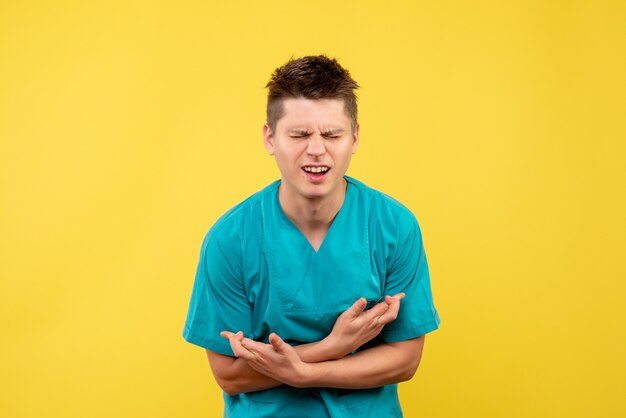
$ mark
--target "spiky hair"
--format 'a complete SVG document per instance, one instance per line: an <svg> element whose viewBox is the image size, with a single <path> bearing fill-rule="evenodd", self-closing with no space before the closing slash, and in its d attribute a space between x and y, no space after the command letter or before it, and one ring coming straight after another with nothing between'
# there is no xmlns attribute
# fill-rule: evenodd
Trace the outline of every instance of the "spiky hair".
<svg viewBox="0 0 626 418"><path fill-rule="evenodd" d="M342 67L336 60L323 55L307 56L296 59L291 59L284 65L276 69L273 73L270 80L266 86L268 90L267 109L267 122L273 132L277 123L284 113L283 100L287 98L326 99L343 99L346 115L350 118L353 131L357 123L357 99L355 91L359 86L351 77L349 71Z"/></svg>

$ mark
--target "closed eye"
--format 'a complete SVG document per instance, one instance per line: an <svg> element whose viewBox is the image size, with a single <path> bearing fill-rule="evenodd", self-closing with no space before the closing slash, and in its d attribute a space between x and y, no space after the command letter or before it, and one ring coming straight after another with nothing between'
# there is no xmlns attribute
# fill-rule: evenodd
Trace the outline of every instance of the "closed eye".
<svg viewBox="0 0 626 418"><path fill-rule="evenodd" d="M322 132L322 136L325 138L336 139L341 137L343 133L343 130L339 129L341 130L329 130L325 132Z"/></svg>
<svg viewBox="0 0 626 418"><path fill-rule="evenodd" d="M309 137L312 133L311 132L301 131L292 131L294 132L290 132L289 135L292 138L305 138Z"/></svg>

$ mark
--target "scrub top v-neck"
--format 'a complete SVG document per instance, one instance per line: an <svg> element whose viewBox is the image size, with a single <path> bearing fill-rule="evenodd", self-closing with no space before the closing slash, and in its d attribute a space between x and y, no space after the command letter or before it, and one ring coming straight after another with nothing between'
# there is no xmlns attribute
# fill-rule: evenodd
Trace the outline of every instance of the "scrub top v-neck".
<svg viewBox="0 0 626 418"><path fill-rule="evenodd" d="M328 230L319 247L316 250L313 245L304 234L288 217L284 211L280 202L279 194L277 189L275 210L277 211L280 218L283 221L285 230L292 230L304 240L309 244L310 250L317 254L324 245L326 238L330 235L334 225L339 224L341 218L346 211L349 211L348 204L345 204L350 201L344 195L344 200L339 210L335 215ZM346 181L346 186L344 191L347 195L349 187L349 182ZM298 240L296 237L292 237L294 242Z"/></svg>
<svg viewBox="0 0 626 418"><path fill-rule="evenodd" d="M359 197L352 183L348 182L344 201L341 208L335 217L317 253L302 232L290 221L281 208L277 193L274 199L268 199L266 209L273 214L278 215L264 219L265 232L263 246L268 263L270 279L277 290L281 306L286 312L308 314L307 321L323 319L323 315L327 313L337 314L355 302L366 289L362 288L364 268L368 259L367 222L356 213ZM369 289L372 297L380 296L381 289L379 284L376 288ZM331 330L335 317L330 325Z"/></svg>
<svg viewBox="0 0 626 418"><path fill-rule="evenodd" d="M412 213L398 202L346 175L347 187L344 201L317 253L302 233L286 216L279 203L278 192L280 181L276 181L236 206L221 217L208 232L203 243L183 336L189 342L224 355L233 355L228 342L218 335L222 330L241 331L250 338L267 343L270 332L275 332L291 345L319 341L329 334L338 316L362 296L373 303L388 294L406 293L397 319L385 327L374 343L403 341L425 334L438 328L439 316L433 304L428 269L419 227ZM308 388L298 389L283 385L276 388L232 396L225 394L225 417L331 417L368 416L401 417L395 384L372 389L350 391L328 388Z"/></svg>

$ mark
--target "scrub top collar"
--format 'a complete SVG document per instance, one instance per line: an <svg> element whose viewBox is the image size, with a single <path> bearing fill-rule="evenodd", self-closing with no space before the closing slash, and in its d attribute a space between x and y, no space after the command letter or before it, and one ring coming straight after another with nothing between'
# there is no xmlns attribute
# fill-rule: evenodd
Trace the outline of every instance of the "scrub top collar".
<svg viewBox="0 0 626 418"><path fill-rule="evenodd" d="M352 195L354 186L350 177L344 176L346 183L345 196L341 207L335 216L321 244L317 251L313 247L307 237L302 232L286 215L280 203L278 190L281 184L281 180L276 181L275 195L274 197L280 218L284 224L286 224L288 228L295 230L302 240L306 241L308 247L313 253L318 254L321 252L332 233L336 224L340 223L345 216L345 213L349 211L350 201L350 196Z"/></svg>

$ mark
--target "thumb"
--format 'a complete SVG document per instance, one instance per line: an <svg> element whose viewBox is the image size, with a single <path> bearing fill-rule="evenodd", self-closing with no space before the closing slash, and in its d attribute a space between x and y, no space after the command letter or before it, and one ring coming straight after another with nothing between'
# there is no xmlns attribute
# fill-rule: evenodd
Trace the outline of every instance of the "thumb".
<svg viewBox="0 0 626 418"><path fill-rule="evenodd" d="M229 331L222 331L220 334L220 336L226 339L230 339L231 337L235 335L235 334Z"/></svg>
<svg viewBox="0 0 626 418"><path fill-rule="evenodd" d="M355 318L359 316L363 311L366 307L367 303L366 299L361 297L347 310L351 316Z"/></svg>
<svg viewBox="0 0 626 418"><path fill-rule="evenodd" d="M392 297L395 298L399 300L401 300L407 295L403 292L401 292L397 294Z"/></svg>
<svg viewBox="0 0 626 418"><path fill-rule="evenodd" d="M282 353L283 351L285 342L275 333L271 333L269 337L269 341L276 352Z"/></svg>

